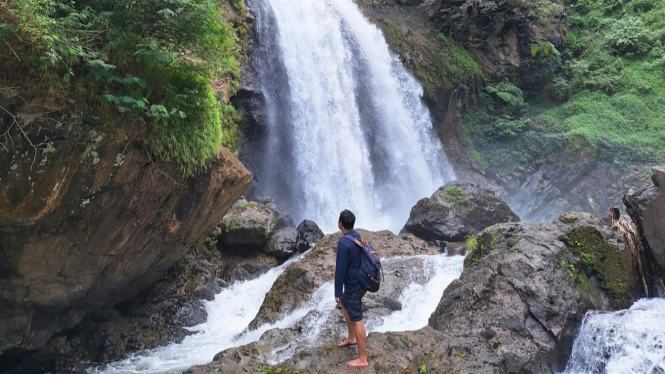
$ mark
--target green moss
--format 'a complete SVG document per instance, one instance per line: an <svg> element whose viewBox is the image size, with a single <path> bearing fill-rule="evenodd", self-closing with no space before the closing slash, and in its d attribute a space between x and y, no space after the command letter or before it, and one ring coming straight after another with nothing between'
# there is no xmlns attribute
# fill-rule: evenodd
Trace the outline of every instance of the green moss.
<svg viewBox="0 0 665 374"><path fill-rule="evenodd" d="M440 193L440 197L447 201L451 203L463 214L468 214L470 210L469 205L470 205L465 191L463 189L453 186L446 188L446 189Z"/></svg>
<svg viewBox="0 0 665 374"><path fill-rule="evenodd" d="M470 235L466 240L467 255L464 262L464 270L477 262L483 257L497 247L497 246L501 241L501 237L496 233L493 234L485 233L480 236Z"/></svg>
<svg viewBox="0 0 665 374"><path fill-rule="evenodd" d="M281 367L282 366L261 366L258 371L264 374L305 374L309 372L305 371L299 371Z"/></svg>
<svg viewBox="0 0 665 374"><path fill-rule="evenodd" d="M600 287L607 291L609 295L620 304L627 305L631 302L628 285L633 283L635 275L632 268L633 260L630 251L618 248L607 242L595 228L586 227L573 229L575 230L561 238L572 254L576 255L579 259L576 264L570 264L568 271L571 278L586 285L586 280L580 281L579 275L583 275L581 269L587 269L598 276Z"/></svg>

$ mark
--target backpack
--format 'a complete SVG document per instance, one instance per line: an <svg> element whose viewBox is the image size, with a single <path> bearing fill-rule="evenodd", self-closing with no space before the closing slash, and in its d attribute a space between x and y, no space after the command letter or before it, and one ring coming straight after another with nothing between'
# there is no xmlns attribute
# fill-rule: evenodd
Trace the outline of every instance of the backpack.
<svg viewBox="0 0 665 374"><path fill-rule="evenodd" d="M378 254L371 244L367 242L362 238L359 240L350 235L345 235L346 238L354 242L359 248L360 256L359 279L360 282L363 287L370 292L376 292L380 289L380 284L383 278L382 268Z"/></svg>

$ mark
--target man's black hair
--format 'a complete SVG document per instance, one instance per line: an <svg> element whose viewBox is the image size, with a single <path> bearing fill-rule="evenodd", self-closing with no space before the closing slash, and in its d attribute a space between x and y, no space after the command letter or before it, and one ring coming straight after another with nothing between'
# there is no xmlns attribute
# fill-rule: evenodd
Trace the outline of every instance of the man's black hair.
<svg viewBox="0 0 665 374"><path fill-rule="evenodd" d="M340 213L339 221L343 224L342 225L346 230L350 230L354 228L354 226L356 218L354 214L349 210L345 210Z"/></svg>

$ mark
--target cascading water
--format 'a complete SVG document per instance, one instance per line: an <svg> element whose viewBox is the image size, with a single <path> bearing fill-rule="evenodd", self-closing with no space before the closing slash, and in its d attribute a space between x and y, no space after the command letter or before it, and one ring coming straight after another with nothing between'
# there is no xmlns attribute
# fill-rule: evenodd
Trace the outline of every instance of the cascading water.
<svg viewBox="0 0 665 374"><path fill-rule="evenodd" d="M329 282L320 287L306 304L272 324L259 326L256 330L246 331L247 327L257 314L265 296L279 275L301 255L253 280L237 283L219 293L214 300L206 303L207 322L189 329L197 334L186 337L182 342L136 354L125 360L93 369L91 373L119 374L140 373L173 373L180 372L192 366L211 362L215 354L223 350L257 341L265 331L276 328L284 329L299 323L303 324L301 334L291 343L274 350L266 360L275 363L280 362L290 357L299 350L320 342L323 327L331 318L335 319L334 327L344 328L343 324L338 324L333 313L339 313L335 308L333 283ZM368 331L400 331L415 330L425 326L431 314L435 309L446 287L462 273L464 256L440 255L409 256L384 259L385 271L390 272L391 266L402 261L417 260L422 262L426 279L423 284L412 283L401 293L400 300L402 309L378 318L368 319L367 323Z"/></svg>
<svg viewBox="0 0 665 374"><path fill-rule="evenodd" d="M665 309L665 299L644 299L637 302L629 309L615 312L603 313L594 311L588 312L583 322L578 336L575 340L571 357L564 374L661 374L665 373Z"/></svg>
<svg viewBox="0 0 665 374"><path fill-rule="evenodd" d="M399 230L406 220L411 207L421 198L429 195L444 183L454 178L453 172L433 131L429 112L422 102L423 88L405 69L397 57L391 54L381 32L364 17L353 0L253 0L252 7L257 20L256 29L258 44L250 62L262 92L265 112L256 132L248 133L244 159L256 175L256 195L270 195L282 206L289 207L296 220L305 218L315 220L326 232L335 230L339 212L345 208L351 209L358 215L358 225L366 228Z"/></svg>

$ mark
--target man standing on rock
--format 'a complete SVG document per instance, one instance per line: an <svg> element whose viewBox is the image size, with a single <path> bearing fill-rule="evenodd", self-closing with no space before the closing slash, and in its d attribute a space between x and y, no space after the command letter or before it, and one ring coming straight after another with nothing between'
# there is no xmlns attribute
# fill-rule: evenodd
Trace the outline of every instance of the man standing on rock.
<svg viewBox="0 0 665 374"><path fill-rule="evenodd" d="M342 347L357 345L360 358L348 362L349 367L364 367L368 366L366 351L366 333L363 321L362 306L362 298L367 291L360 283L358 271L361 263L361 257L360 249L352 239L362 240L360 234L353 230L355 222L355 216L350 210L343 210L340 215L338 225L343 234L338 243L335 277L335 300L341 306L348 329L348 337L337 346Z"/></svg>

